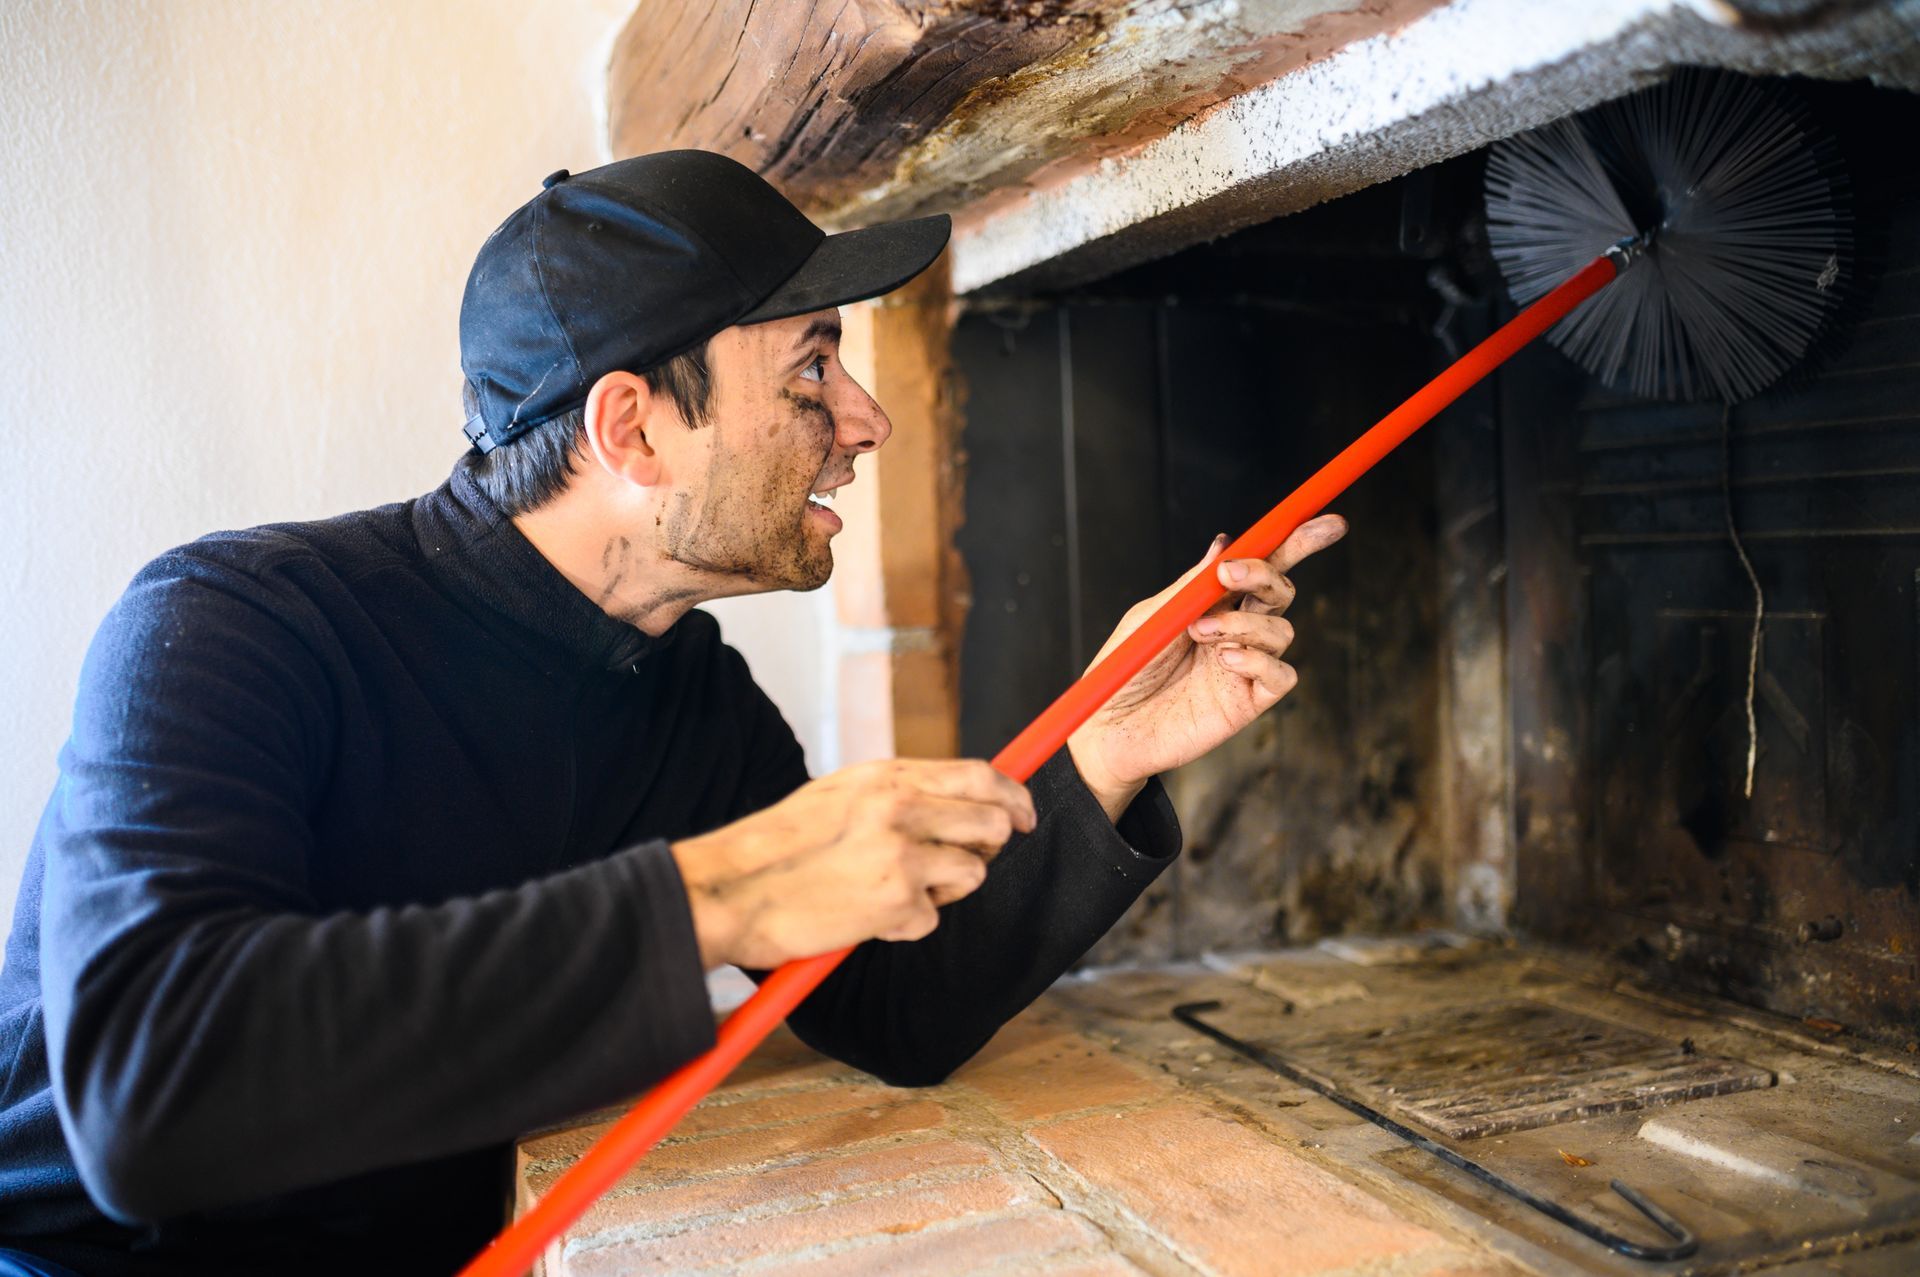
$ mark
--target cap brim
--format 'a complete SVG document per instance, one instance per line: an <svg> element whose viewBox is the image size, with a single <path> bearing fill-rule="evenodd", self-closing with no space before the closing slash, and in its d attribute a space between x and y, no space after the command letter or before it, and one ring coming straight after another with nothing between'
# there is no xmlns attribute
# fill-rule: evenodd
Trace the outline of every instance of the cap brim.
<svg viewBox="0 0 1920 1277"><path fill-rule="evenodd" d="M736 323L751 324L779 319L867 299L889 292L915 277L936 259L950 238L952 220L945 213L910 220L887 223L826 236L796 272Z"/></svg>

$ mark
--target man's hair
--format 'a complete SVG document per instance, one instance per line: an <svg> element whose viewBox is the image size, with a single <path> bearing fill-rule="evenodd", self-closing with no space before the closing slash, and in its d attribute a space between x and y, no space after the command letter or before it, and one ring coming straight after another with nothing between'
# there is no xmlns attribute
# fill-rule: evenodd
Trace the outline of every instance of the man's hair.
<svg viewBox="0 0 1920 1277"><path fill-rule="evenodd" d="M470 475L505 514L515 516L537 509L560 495L574 472L574 459L586 453L584 404L548 421L486 454L472 453L466 461ZM691 429L705 425L711 405L712 381L706 342L640 374L652 391L671 400ZM462 382L462 407L468 419L479 411L478 397L470 382Z"/></svg>

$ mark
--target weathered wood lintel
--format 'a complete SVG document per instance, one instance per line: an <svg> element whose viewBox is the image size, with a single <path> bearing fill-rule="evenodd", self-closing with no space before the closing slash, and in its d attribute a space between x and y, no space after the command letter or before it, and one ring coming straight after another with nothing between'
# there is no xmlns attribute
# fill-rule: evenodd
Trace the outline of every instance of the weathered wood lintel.
<svg viewBox="0 0 1920 1277"><path fill-rule="evenodd" d="M1643 85L1689 62L1767 74L1798 73L1920 88L1920 0L1725 0L1706 10L1689 0L1594 0L1570 8L1523 0L876 0L775 4L730 0L706 8L658 0L643 7L618 41L609 97L616 153L689 145L721 150L759 168L825 224L851 224L941 208L959 215L953 275L956 291L1048 288L1099 275L1254 222L1281 216L1474 148Z"/></svg>
<svg viewBox="0 0 1920 1277"><path fill-rule="evenodd" d="M609 71L610 140L617 155L689 145L719 151L750 164L823 222L851 224L929 209L953 210L1016 185L1064 158L1123 149L1164 133L1200 110L1334 51L1347 42L1401 25L1442 0L930 0L725 0L709 5L656 1L642 5L616 42Z"/></svg>
<svg viewBox="0 0 1920 1277"><path fill-rule="evenodd" d="M722 152L754 167L806 208L816 211L846 202L888 178L901 153L945 123L957 105L982 83L1007 77L1094 38L1114 13L1130 7L1126 0L949 0L929 4L912 0L720 0L715 3L643 3L616 41L609 70L610 141L617 156L688 145Z"/></svg>

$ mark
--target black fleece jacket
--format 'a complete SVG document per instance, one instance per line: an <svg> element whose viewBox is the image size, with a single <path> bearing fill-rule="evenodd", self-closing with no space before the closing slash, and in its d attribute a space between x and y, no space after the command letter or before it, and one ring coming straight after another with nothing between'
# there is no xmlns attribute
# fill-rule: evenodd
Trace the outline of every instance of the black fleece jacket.
<svg viewBox="0 0 1920 1277"><path fill-rule="evenodd" d="M70 740L25 873L0 983L0 1242L92 1273L452 1272L500 1226L508 1147L516 1134L635 1094L712 1043L713 1026L686 899L667 844L770 805L807 779L795 737L708 616L695 611L658 639L608 617L557 574L459 467L446 485L418 500L329 520L213 535L162 556L142 571L102 626L85 662ZM964 1061L1100 937L1178 850L1178 825L1157 783L1112 827L1062 752L1032 780L1041 825L1005 849L985 883L920 943L864 945L793 1017L802 1039L894 1083L933 1083Z"/></svg>

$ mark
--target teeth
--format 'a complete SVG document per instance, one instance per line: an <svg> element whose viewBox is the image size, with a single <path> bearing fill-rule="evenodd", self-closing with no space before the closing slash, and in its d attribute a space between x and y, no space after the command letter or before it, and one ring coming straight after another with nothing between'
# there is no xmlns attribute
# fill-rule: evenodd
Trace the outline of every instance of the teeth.
<svg viewBox="0 0 1920 1277"><path fill-rule="evenodd" d="M811 498L814 503L824 505L831 505L835 498L836 494L832 489L819 492L813 493Z"/></svg>

